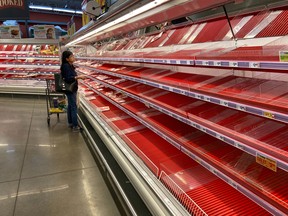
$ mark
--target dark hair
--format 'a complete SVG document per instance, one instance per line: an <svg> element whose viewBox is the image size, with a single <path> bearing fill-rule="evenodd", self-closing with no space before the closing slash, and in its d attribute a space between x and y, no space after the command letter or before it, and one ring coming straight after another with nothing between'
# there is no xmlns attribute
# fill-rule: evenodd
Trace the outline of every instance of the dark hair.
<svg viewBox="0 0 288 216"><path fill-rule="evenodd" d="M53 28L49 28L48 27L47 32L52 31L53 31Z"/></svg>
<svg viewBox="0 0 288 216"><path fill-rule="evenodd" d="M72 52L67 50L68 51L64 51L62 54L62 66L64 63L68 63L67 58L68 58L72 55L74 54Z"/></svg>
<svg viewBox="0 0 288 216"><path fill-rule="evenodd" d="M61 60L62 60L61 64L61 68L59 69L63 70L62 69L63 64L68 63L67 58L68 58L72 55L74 54L70 51L68 50L67 50L63 52L62 55Z"/></svg>

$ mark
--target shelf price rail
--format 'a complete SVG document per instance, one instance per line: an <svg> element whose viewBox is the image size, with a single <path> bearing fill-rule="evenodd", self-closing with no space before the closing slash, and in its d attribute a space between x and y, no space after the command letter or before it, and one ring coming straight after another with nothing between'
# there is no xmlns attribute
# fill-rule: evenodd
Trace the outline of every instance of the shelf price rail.
<svg viewBox="0 0 288 216"><path fill-rule="evenodd" d="M121 139L123 134L119 130L123 130L123 124L119 125L119 129L115 123L120 120L115 120L115 110L117 114L123 116L123 112L104 99L98 96L96 100L90 100L88 102L85 98L81 97L80 101L81 107L88 117L90 119L97 122L98 126L94 127L94 121L92 124L96 131L102 131L99 133L105 133L105 137L112 140L112 145L108 144L108 146L118 149L121 153L116 154L118 159L122 165L125 160L129 161L132 165L128 165L129 169L134 176L137 172L147 184L147 186L141 186L139 193L142 194L145 200L152 200L157 196L166 206L165 210L161 209L159 212L159 204L157 200L150 206L155 214L162 215L172 214L175 215L189 215L186 209L182 208L178 200L171 196L165 189L160 186L161 184L150 171L150 170L145 167L145 164L154 171L158 169L151 161L147 165L147 161L142 158L147 156L137 148L135 155L133 152L137 146L135 140L128 143ZM109 106L110 110L103 113L96 111L98 107L101 111L102 106ZM169 160L172 155L165 152L163 160ZM111 168L107 168L114 178L114 182L118 181L113 173ZM93 144L98 152L100 151L94 141ZM153 190L153 196L146 191ZM168 143L162 140L162 144L167 146ZM122 154L127 158L125 159L120 159ZM193 202L189 205L195 208L195 206ZM126 173L130 178L135 179L131 175ZM101 158L105 161L105 157L100 155ZM151 143L145 143L150 147ZM110 166L105 162L106 167ZM146 190L144 194L142 192L142 190ZM137 133L136 129L133 134ZM142 159L138 159L137 155ZM130 168L133 166L135 170ZM123 188L119 188L121 192ZM114 131L115 127L118 130ZM98 127L102 128L102 130L98 128ZM142 136L142 133L138 134ZM90 139L94 139L91 136ZM110 150L114 153L114 150ZM161 154L161 151L157 152ZM125 193L123 196L126 197ZM128 116L132 119L134 118ZM141 132L143 132L142 128ZM116 133L120 132L120 134Z"/></svg>
<svg viewBox="0 0 288 216"><path fill-rule="evenodd" d="M269 158L276 163L276 167L273 168L279 168L288 171L288 163L284 160L280 159L277 154L277 156L271 154L271 151L266 149L260 141L255 140L251 142L251 138L243 139L243 141L235 138L235 133L229 132L221 125L219 130L219 125L215 124L212 127L216 129L211 129L211 122L204 121L200 118L194 115L190 115L188 120L187 116L184 116L179 113L175 112L175 110L168 109L162 106L157 105L157 103L153 102L142 97L137 96L107 83L97 79L98 82L111 88L117 91L123 92L134 99L139 101L152 107L157 110L174 118L208 134L235 147L256 157ZM119 77L112 74L109 76ZM258 145L254 146L256 141ZM94 78L90 76L91 79L96 79ZM282 156L285 158L288 158L286 156Z"/></svg>
<svg viewBox="0 0 288 216"><path fill-rule="evenodd" d="M165 166L169 166L168 170L162 167L159 179L172 193L178 200L180 200L191 214L200 213L205 215L206 209L208 214L222 214L232 215L236 213L242 213L268 215L266 211L257 205L240 193L215 176L189 157L180 152L179 153L184 155L172 156L176 154L173 152L168 153L166 149L173 148L170 144L163 140L157 135L148 129L139 131L137 135L134 132L130 134L124 134L133 142L133 146L135 145L139 147L141 151L157 164L160 163ZM178 172L183 173L187 182L197 181L197 187L194 188L189 192L186 187L179 178L176 182L166 178L168 177L165 173L176 177ZM94 100L87 102L93 105L88 107L91 113L96 113L94 104L99 106L109 106L111 110L115 110L115 106L100 96L99 96ZM204 179L209 179L208 187L219 188L223 192L221 197L215 196L215 194L220 195L214 190L207 192L206 189L208 184L203 182L198 182L198 176L195 180L195 175L199 176L200 172ZM111 115L111 111L105 111L99 115L105 115L108 119L107 123L110 125L118 121L114 120L115 114ZM199 209L195 203L190 197L194 197L198 199L201 208L203 205L203 210ZM194 196L196 191L206 191L205 195L201 194L201 199L199 195ZM141 136L148 141L144 144L136 137ZM162 148L154 147L155 143L149 140L157 140L157 146L160 142ZM225 194L228 193L232 196L229 200L223 198L223 194ZM159 160L158 154L159 155L163 156L163 160ZM172 204L165 199L164 201L170 206ZM231 201L233 200L241 200L241 203ZM149 182L149 178L145 172L145 177ZM123 123L118 126L122 128ZM124 116L117 112L117 115ZM129 154L127 158L132 158ZM187 161L184 166L183 161ZM130 162L134 163L135 159ZM247 208L243 208L244 204ZM180 189L184 186L185 189ZM162 151L166 153L163 155ZM128 145L131 146L129 141ZM123 150L123 147L119 149ZM139 152L137 148L137 154ZM195 166L196 170L193 169Z"/></svg>
<svg viewBox="0 0 288 216"><path fill-rule="evenodd" d="M234 68L258 70L273 70L279 72L287 72L288 62L263 61L254 61L232 60L223 60L217 59L219 60L207 59L181 59L173 58L175 59L163 58L143 58L123 57L119 58L115 57L77 57L77 59L97 61L102 61L125 62L144 63L167 64L172 65L193 66L197 67L201 66L205 67L226 68ZM193 52L193 50L190 51Z"/></svg>
<svg viewBox="0 0 288 216"><path fill-rule="evenodd" d="M234 177L230 178L232 177L227 176L227 171L223 172L222 167L215 164L213 166L205 161L197 153L189 151L181 150L193 159L197 161L208 170L216 175L227 183L231 185L236 189L240 191L262 206L267 210L272 213L276 215L281 215L284 213L283 212L275 207L258 196L250 191L250 190L245 187L244 187L233 179ZM114 105L129 115L134 118L161 137L167 141L175 147L180 150L182 149L182 146L176 141L166 134L162 132L159 128L154 126L138 115L134 114L133 112L119 104L113 100L97 90L91 88L91 86L84 84L85 85L93 91Z"/></svg>
<svg viewBox="0 0 288 216"><path fill-rule="evenodd" d="M253 106L246 104L236 102L209 95L210 94L201 93L191 90L187 90L180 87L171 86L171 85L163 83L159 83L154 81L144 79L113 72L77 64L83 68L84 68L105 74L114 76L137 82L148 85L165 90L190 97L205 101L234 109L249 113L263 117L286 123L288 123L288 114L282 113L276 111Z"/></svg>
<svg viewBox="0 0 288 216"><path fill-rule="evenodd" d="M118 92L121 92L136 100L145 104L148 106L153 108L180 121L208 134L226 143L258 158L260 157L265 158L270 158L277 163L272 163L270 169L275 170L277 169L277 167L282 169L288 171L287 167L287 163L283 161L276 157L270 156L269 151L265 153L258 149L252 147L253 144L248 145L243 142L239 142L238 140L235 140L228 136L224 135L220 132L218 132L206 126L203 126L203 121L199 123L197 120L200 117L195 116L190 119L187 118L187 116L183 116L181 113L177 113L175 108L171 107L170 109L162 106L158 103L150 100L144 97L140 97L135 94L131 93L116 86L114 86L106 82L90 77L91 79L96 81Z"/></svg>

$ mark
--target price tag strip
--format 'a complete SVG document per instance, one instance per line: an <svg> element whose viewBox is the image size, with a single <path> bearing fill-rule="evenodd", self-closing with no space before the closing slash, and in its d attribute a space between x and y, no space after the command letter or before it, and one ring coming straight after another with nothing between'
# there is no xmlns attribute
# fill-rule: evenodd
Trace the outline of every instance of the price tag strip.
<svg viewBox="0 0 288 216"><path fill-rule="evenodd" d="M148 85L161 89L162 89L190 97L209 102L216 104L245 112L254 114L263 117L267 118L272 119L286 123L288 123L288 115L282 114L283 113L278 113L263 109L254 107L244 104L237 103L230 101L224 100L220 98L213 97L206 95L193 92L179 88L163 84L163 83L159 84L159 83L142 79L129 76L115 73L97 69L88 67L86 66L81 66L89 69L95 71L105 74L107 74L115 77L119 77L124 79L129 80Z"/></svg>
<svg viewBox="0 0 288 216"><path fill-rule="evenodd" d="M191 119L184 118L180 115L170 111L170 110L164 108L154 104L147 100L139 97L124 90L109 84L99 80L94 80L114 90L128 95L128 96L145 104L148 108L151 107L159 111L176 119L197 129L214 137L239 149L252 155L257 157L258 154L263 155L264 154L260 153L255 149L246 145L221 134L217 132L192 121ZM282 165L281 168L288 171L288 166L286 163L283 167ZM167 141L172 142L171 140L167 140L167 138L165 138ZM275 160L276 164L276 168L277 166L277 161ZM177 144L173 143L174 147Z"/></svg>
<svg viewBox="0 0 288 216"><path fill-rule="evenodd" d="M208 163L204 160L195 155L194 153L182 146L181 147L181 151L198 163L215 175L230 185L234 188L242 193L248 197L252 200L256 201L260 201L262 207L269 211L270 212L274 215L280 215L285 214L257 195L246 188L236 181L235 181L225 174Z"/></svg>
<svg viewBox="0 0 288 216"><path fill-rule="evenodd" d="M152 62L162 64L170 64L185 65L189 65L215 67L230 67L235 68L242 67L240 68L262 69L287 70L288 64L287 62L261 62L241 61L213 60L209 60L177 59L155 59L149 58L151 59L135 58L121 58L101 57L77 57L77 59L91 60L102 61L110 61L121 62L125 61L136 62Z"/></svg>
<svg viewBox="0 0 288 216"><path fill-rule="evenodd" d="M279 211L264 200L263 200L258 196L249 190L247 189L236 181L232 180L228 175L223 173L218 169L213 166L214 165L207 162L203 159L196 155L192 152L179 144L164 133L148 123L143 119L131 112L121 105L117 103L113 100L101 93L97 91L96 92L96 93L105 99L113 104L126 113L137 120L145 126L147 127L166 140L171 144L193 159L215 175L217 176L229 184L236 189L240 191L253 200L261 200L261 206L273 213L279 213ZM261 154L257 154L257 161L261 162L265 167L276 170L275 169L277 168L277 163L270 158L267 157ZM224 135L220 137L219 137L221 140L225 139ZM200 126L200 129L204 129L204 127Z"/></svg>

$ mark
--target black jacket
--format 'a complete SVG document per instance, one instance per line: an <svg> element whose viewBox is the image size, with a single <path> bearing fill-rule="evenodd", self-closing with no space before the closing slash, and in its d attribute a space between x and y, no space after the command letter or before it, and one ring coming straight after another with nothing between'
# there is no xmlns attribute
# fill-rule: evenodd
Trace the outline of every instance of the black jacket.
<svg viewBox="0 0 288 216"><path fill-rule="evenodd" d="M78 89L78 85L77 81L75 77L77 76L77 74L75 70L75 67L74 66L69 64L70 63L63 63L65 64L61 65L61 69L60 67L62 77L64 81L70 84L71 83L76 82L76 83L75 87L73 91L76 92Z"/></svg>

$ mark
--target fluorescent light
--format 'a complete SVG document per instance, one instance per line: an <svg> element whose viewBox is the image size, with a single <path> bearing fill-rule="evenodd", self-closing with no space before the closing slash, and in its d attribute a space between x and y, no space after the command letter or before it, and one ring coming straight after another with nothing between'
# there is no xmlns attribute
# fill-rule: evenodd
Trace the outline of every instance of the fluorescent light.
<svg viewBox="0 0 288 216"><path fill-rule="evenodd" d="M68 9L62 8L53 8L53 11L62 12L71 13L75 13L75 10Z"/></svg>
<svg viewBox="0 0 288 216"><path fill-rule="evenodd" d="M44 6L30 5L29 6L30 9L45 10L52 11L53 8L52 7Z"/></svg>
<svg viewBox="0 0 288 216"><path fill-rule="evenodd" d="M53 11L64 12L71 13L75 13L75 10L73 10L62 8L64 9L60 8L53 8Z"/></svg>
<svg viewBox="0 0 288 216"><path fill-rule="evenodd" d="M96 29L74 40L73 40L67 44L67 46L75 44L83 41L94 35L111 27L134 17L140 14L148 11L162 4L171 1L169 0L154 0L154 1L147 4L139 8L138 8L131 12L123 16Z"/></svg>
<svg viewBox="0 0 288 216"><path fill-rule="evenodd" d="M75 10L62 8L56 8L45 6L29 5L29 8L32 9L40 10L53 11L62 12L76 14L74 13L79 14L83 14L83 12L79 10Z"/></svg>

